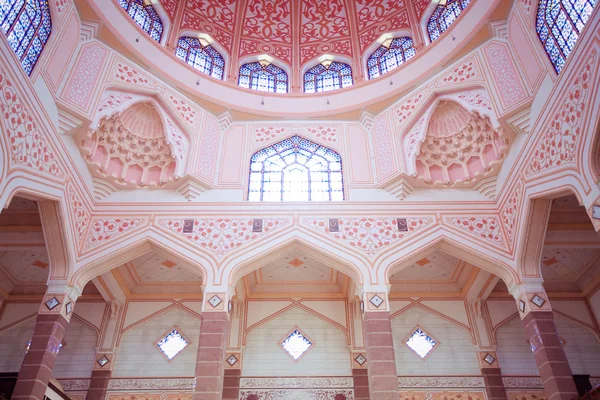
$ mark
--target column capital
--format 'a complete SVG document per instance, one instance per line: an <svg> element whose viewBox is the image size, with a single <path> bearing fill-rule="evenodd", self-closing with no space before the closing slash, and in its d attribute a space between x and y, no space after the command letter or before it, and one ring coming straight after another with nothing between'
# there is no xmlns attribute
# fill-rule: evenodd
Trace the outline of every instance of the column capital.
<svg viewBox="0 0 600 400"><path fill-rule="evenodd" d="M521 320L524 319L531 311L552 311L548 297L542 285L542 281L537 281L535 282L529 282L511 286L509 290L515 299Z"/></svg>
<svg viewBox="0 0 600 400"><path fill-rule="evenodd" d="M81 291L77 288L72 286L49 284L46 293L43 298L38 314L47 315L62 315L69 323L72 316L77 298L81 295Z"/></svg>
<svg viewBox="0 0 600 400"><path fill-rule="evenodd" d="M110 352L104 351L97 351L93 367L93 371L112 371L116 354L114 351Z"/></svg>
<svg viewBox="0 0 600 400"><path fill-rule="evenodd" d="M489 368L500 368L497 355L494 350L478 350L477 354L478 356L478 360L480 369Z"/></svg>
<svg viewBox="0 0 600 400"><path fill-rule="evenodd" d="M364 291L362 295L362 299L361 306L363 312L388 312L389 314L390 309L388 296L387 291Z"/></svg>
<svg viewBox="0 0 600 400"><path fill-rule="evenodd" d="M204 291L204 296L202 310L203 313L224 312L229 315L232 309L233 304L231 300L231 296L228 290L223 291L216 288L210 289L210 288Z"/></svg>

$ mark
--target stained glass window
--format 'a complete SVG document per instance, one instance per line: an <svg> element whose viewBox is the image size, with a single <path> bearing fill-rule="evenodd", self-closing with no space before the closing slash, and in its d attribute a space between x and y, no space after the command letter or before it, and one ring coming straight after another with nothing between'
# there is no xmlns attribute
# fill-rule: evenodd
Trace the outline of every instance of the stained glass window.
<svg viewBox="0 0 600 400"><path fill-rule="evenodd" d="M305 93L325 92L347 87L352 86L353 82L351 67L347 64L333 61L335 62L326 62L320 63L306 71L304 75L304 89Z"/></svg>
<svg viewBox="0 0 600 400"><path fill-rule="evenodd" d="M446 5L438 5L433 12L428 22L427 27L430 39L433 42L444 32L449 28L467 6L470 2L470 0L447 0Z"/></svg>
<svg viewBox="0 0 600 400"><path fill-rule="evenodd" d="M557 73L560 72L568 56L573 49L578 38L583 28L587 22L591 14L596 3L596 0L540 0L538 8L536 27L538 35Z"/></svg>
<svg viewBox="0 0 600 400"><path fill-rule="evenodd" d="M425 358L433 349L437 344L437 342L420 328L417 328L409 338L406 342L406 345L422 358Z"/></svg>
<svg viewBox="0 0 600 400"><path fill-rule="evenodd" d="M288 75L284 70L270 63L252 62L241 66L239 73L239 86L259 91L277 93L287 93L288 89Z"/></svg>
<svg viewBox="0 0 600 400"><path fill-rule="evenodd" d="M367 61L368 75L370 80L385 74L399 66L414 56L416 52L413 46L413 40L409 37L400 37L385 42L371 54Z"/></svg>
<svg viewBox="0 0 600 400"><path fill-rule="evenodd" d="M306 338L297 328L281 343L282 348L295 360L298 360L312 345L311 341Z"/></svg>
<svg viewBox="0 0 600 400"><path fill-rule="evenodd" d="M163 25L161 19L152 5L148 4L147 6L144 0L118 0L120 5L138 25L154 39L158 42L161 41L163 30Z"/></svg>
<svg viewBox="0 0 600 400"><path fill-rule="evenodd" d="M174 329L169 333L161 340L156 344L169 360L171 360L189 344L187 340L176 330L178 329Z"/></svg>
<svg viewBox="0 0 600 400"><path fill-rule="evenodd" d="M207 43L203 44L200 39L192 37L181 37L178 42L178 45L175 52L176 57L202 72L215 78L223 80L225 61L219 52L213 47Z"/></svg>
<svg viewBox="0 0 600 400"><path fill-rule="evenodd" d="M341 157L334 151L298 136L294 136L257 152L251 157L248 200L253 201L340 201L344 200Z"/></svg>
<svg viewBox="0 0 600 400"><path fill-rule="evenodd" d="M0 20L1 28L7 38L9 44L19 59L23 68L29 76L32 72L50 35L52 26L49 5L47 0L0 0Z"/></svg>

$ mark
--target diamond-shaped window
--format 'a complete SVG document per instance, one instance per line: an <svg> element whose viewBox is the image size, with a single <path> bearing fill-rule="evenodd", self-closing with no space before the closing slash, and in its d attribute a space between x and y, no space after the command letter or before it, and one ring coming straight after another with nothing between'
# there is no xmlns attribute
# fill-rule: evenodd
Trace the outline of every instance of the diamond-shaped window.
<svg viewBox="0 0 600 400"><path fill-rule="evenodd" d="M284 338L281 342L281 347L296 361L300 359L313 345L313 343L304 333L300 331L298 327L294 327Z"/></svg>
<svg viewBox="0 0 600 400"><path fill-rule="evenodd" d="M170 362L173 358L177 355L186 347L189 345L189 340L180 332L179 328L175 327L169 332L163 338L156 343L156 345L159 349Z"/></svg>
<svg viewBox="0 0 600 400"><path fill-rule="evenodd" d="M418 355L423 359L427 357L438 344L438 341L428 334L420 327L416 327L412 332L405 340L405 344Z"/></svg>

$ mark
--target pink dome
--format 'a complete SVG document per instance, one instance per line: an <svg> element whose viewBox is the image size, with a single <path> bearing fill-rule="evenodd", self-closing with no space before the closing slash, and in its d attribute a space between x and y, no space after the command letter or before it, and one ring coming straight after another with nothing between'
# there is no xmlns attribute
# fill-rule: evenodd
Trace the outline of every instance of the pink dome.
<svg viewBox="0 0 600 400"><path fill-rule="evenodd" d="M148 139L163 137L164 133L164 129L161 118L152 103L148 102L134 104L122 113L120 119L124 127L137 136Z"/></svg>
<svg viewBox="0 0 600 400"><path fill-rule="evenodd" d="M429 122L427 136L438 137L445 137L453 135L466 127L471 117L469 112L456 102L443 100L438 103L435 110L432 115Z"/></svg>

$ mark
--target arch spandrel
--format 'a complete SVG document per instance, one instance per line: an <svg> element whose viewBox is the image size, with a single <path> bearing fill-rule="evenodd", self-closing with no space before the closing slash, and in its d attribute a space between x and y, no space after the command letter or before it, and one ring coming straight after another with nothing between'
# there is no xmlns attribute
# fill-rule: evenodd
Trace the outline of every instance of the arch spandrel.
<svg viewBox="0 0 600 400"><path fill-rule="evenodd" d="M183 265L191 265L196 268L190 271L201 275L203 282L211 282L218 268L216 260L208 254L197 249L190 248L183 243L160 233L151 228L147 227L124 240L114 244L79 261L75 268L75 272L70 279L70 284L82 288L92 279L142 255L152 251L168 256L174 260L183 260Z"/></svg>

